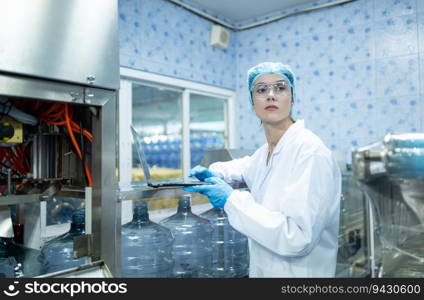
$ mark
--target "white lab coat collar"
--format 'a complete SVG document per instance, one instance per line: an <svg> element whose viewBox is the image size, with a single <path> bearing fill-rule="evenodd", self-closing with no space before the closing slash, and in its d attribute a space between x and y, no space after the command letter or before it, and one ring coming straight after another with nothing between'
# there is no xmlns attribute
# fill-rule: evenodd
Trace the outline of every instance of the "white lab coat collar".
<svg viewBox="0 0 424 300"><path fill-rule="evenodd" d="M289 143L292 139L298 135L299 131L300 131L305 128L304 124L304 120L297 120L295 123L290 126L280 139L277 144L274 150L272 155L275 155L279 153L285 144ZM268 149L268 145L267 143L267 147Z"/></svg>

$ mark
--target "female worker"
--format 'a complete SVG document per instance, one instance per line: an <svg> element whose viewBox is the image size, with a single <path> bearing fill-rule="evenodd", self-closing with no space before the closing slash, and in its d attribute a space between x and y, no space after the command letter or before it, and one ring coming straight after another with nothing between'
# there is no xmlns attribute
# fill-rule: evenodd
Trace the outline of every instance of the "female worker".
<svg viewBox="0 0 424 300"><path fill-rule="evenodd" d="M279 63L264 62L248 70L249 101L263 126L267 142L252 155L226 162L218 162L210 165L209 169L199 166L195 167L190 175L212 184L183 188L188 192L197 192L207 195L212 205L224 209L232 226L249 238L250 261L249 272L250 277L334 277L337 257L341 180L340 171L330 151L317 136L305 127L303 120L295 121L290 116L296 93L295 77L289 66ZM233 190L228 183L243 181L247 184L249 191Z"/></svg>

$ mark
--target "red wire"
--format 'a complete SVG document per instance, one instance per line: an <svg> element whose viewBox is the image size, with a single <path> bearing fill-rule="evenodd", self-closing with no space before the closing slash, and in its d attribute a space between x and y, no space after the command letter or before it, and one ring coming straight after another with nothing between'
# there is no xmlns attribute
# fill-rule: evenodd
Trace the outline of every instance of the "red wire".
<svg viewBox="0 0 424 300"><path fill-rule="evenodd" d="M44 105L43 101L38 101L34 104L20 100L17 104L15 100L13 104L32 112L42 121L49 124L59 126L65 126L79 158L82 159L82 153L73 133L81 133L81 129L79 125L72 120L73 116L73 111L69 104L59 103L52 104L46 111L39 112ZM24 174L30 172L30 166L25 156L26 145L22 145L11 148L0 147L1 162L7 163L16 171L23 175ZM92 175L86 162L84 165L84 171L87 177L88 186L92 186ZM86 137L89 142L93 142L93 135L87 130L83 128L82 131L83 136ZM28 110L29 105L31 105L30 110Z"/></svg>

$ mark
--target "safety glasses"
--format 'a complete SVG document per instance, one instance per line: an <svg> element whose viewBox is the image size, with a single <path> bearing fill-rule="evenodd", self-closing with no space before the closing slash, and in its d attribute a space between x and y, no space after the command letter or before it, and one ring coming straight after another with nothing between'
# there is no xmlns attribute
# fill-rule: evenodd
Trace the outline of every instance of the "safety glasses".
<svg viewBox="0 0 424 300"><path fill-rule="evenodd" d="M286 81L281 80L271 84L261 83L256 84L253 89L253 96L256 98L266 98L272 89L273 93L275 96L279 96L287 92L289 88L289 86Z"/></svg>

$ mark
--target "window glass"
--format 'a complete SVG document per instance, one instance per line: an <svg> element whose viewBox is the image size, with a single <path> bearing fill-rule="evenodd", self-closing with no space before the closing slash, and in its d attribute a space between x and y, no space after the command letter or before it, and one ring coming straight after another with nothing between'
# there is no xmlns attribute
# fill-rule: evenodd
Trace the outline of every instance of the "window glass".
<svg viewBox="0 0 424 300"><path fill-rule="evenodd" d="M147 161L150 167L150 172L153 179L177 178L182 177L181 150L181 134L182 130L181 111L181 106L182 92L159 87L152 87L134 83L132 89L132 108L133 112L132 117L132 123L137 131L142 137L142 144ZM133 143L132 162L132 180L137 181L144 180L144 174L140 166L138 156Z"/></svg>
<svg viewBox="0 0 424 300"><path fill-rule="evenodd" d="M221 149L225 147L226 130L225 121L225 106L226 100L202 95L190 94L190 136L191 168L201 163L206 150L217 149Z"/></svg>

